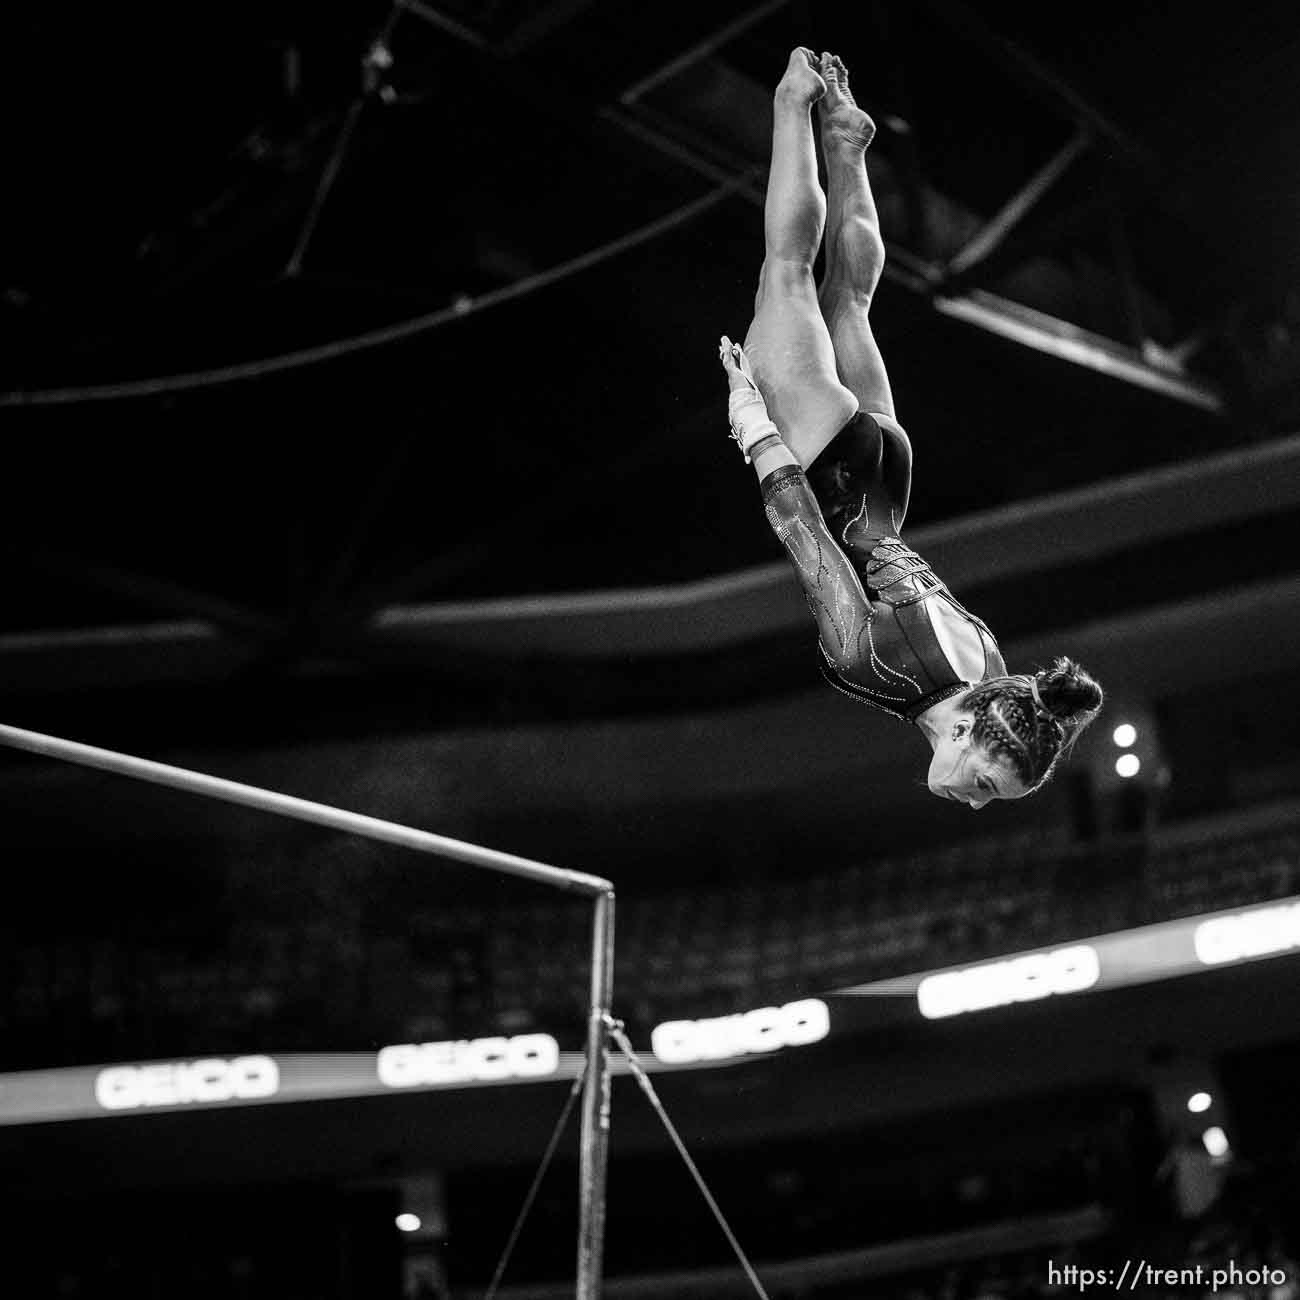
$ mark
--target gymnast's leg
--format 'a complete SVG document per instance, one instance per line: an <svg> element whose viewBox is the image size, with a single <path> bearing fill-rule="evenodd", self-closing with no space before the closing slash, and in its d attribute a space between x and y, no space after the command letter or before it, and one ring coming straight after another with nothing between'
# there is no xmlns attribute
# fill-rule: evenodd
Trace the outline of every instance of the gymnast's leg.
<svg viewBox="0 0 1300 1300"><path fill-rule="evenodd" d="M897 420L890 381L868 317L872 299L884 267L885 249L865 164L865 151L875 132L874 122L852 99L846 67L836 56L823 52L818 66L828 90L818 105L821 142L827 170L828 206L825 270L819 292L820 306L831 336L840 380L854 393L860 409L873 416L881 435L879 473L896 531L902 527L910 493L912 458L911 442Z"/></svg>
<svg viewBox="0 0 1300 1300"><path fill-rule="evenodd" d="M825 223L826 201L818 182L810 107L826 90L810 51L796 49L775 92L772 154L764 214L765 256L755 303L755 315L743 345L756 381L782 437L803 467L809 464L859 408L853 394L837 377L834 349L818 301L812 270Z"/></svg>
<svg viewBox="0 0 1300 1300"><path fill-rule="evenodd" d="M884 266L885 250L865 164L865 151L876 130L869 116L857 106L849 90L847 69L838 57L824 52L818 65L828 90L818 104L819 127L828 180L828 218L825 270L818 297L833 343L839 375L866 412L895 418L893 397L885 366L867 317Z"/></svg>

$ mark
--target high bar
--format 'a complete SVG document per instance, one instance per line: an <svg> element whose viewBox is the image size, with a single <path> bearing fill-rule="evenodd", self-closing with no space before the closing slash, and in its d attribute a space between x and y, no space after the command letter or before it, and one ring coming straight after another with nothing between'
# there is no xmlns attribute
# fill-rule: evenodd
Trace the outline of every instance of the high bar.
<svg viewBox="0 0 1300 1300"><path fill-rule="evenodd" d="M435 854L489 870L528 878L555 887L592 896L613 894L612 882L592 875L559 868L470 843L256 787L88 745L0 724L0 744L29 752L232 803L426 853Z"/></svg>

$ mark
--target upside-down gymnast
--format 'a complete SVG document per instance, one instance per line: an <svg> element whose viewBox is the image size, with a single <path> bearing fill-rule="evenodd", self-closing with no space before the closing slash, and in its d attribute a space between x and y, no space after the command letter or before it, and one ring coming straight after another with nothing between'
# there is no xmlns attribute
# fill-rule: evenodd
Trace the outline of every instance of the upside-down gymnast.
<svg viewBox="0 0 1300 1300"><path fill-rule="evenodd" d="M934 749L926 781L932 794L980 809L993 799L1017 799L1041 787L1102 706L1102 690L1092 677L1066 657L1032 675L1010 675L988 627L959 604L925 561L899 539L912 485L910 440L897 420L889 380L868 320L870 301L883 269L885 252L864 161L875 127L850 94L847 71L837 56L796 49L775 92L773 146L764 215L765 253L751 326L742 349L723 336L719 353L729 381L729 416L733 434L757 474L769 523L788 552L818 625L822 675L843 693L916 725ZM819 185L811 115L816 102L828 192ZM825 274L819 288L811 271L825 229Z"/></svg>

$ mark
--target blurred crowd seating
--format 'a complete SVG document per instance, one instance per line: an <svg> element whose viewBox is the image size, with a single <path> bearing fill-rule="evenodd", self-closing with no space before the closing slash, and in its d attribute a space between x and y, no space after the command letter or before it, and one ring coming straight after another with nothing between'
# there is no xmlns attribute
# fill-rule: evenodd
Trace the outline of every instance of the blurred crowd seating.
<svg viewBox="0 0 1300 1300"><path fill-rule="evenodd" d="M1030 1297L1062 1297L1123 1289L1117 1284L1127 1265L1127 1279L1139 1278L1134 1293L1157 1300L1296 1300L1300 1295L1300 1268L1293 1245L1282 1228L1283 1205L1242 1177L1234 1195L1191 1223L1147 1222L1061 1249L973 1259L961 1264L896 1281L872 1292L883 1300L1026 1300ZM822 1300L842 1294L834 1290L823 1295ZM1104 1272L1107 1282L1096 1280Z"/></svg>
<svg viewBox="0 0 1300 1300"><path fill-rule="evenodd" d="M546 1029L560 1033L583 1022L590 909L579 899L509 905L421 903L418 883L374 906L364 861L298 863L311 896L299 898L289 877L272 905L252 891L238 897L222 927L175 910L132 932L37 941L0 921L7 964L0 1009L8 1068L211 1052L360 1049L385 1043ZM1217 821L1088 844L1044 840L1039 832L968 841L927 855L869 860L805 877L619 897L616 983L619 1013L640 1030L666 1018L724 1014L865 981L1132 926L1300 894L1300 808L1293 803Z"/></svg>
<svg viewBox="0 0 1300 1300"><path fill-rule="evenodd" d="M1289 1223L1289 1196L1242 1170L1225 1199L1194 1220L1182 1220L1167 1206L1148 1205L1140 1215L1116 1213L1101 1202L1055 1213L1036 1211L972 1224L960 1230L903 1233L872 1245L755 1260L768 1295L795 1300L938 1300L1055 1300L1073 1296L1125 1293L1162 1300L1299 1300L1300 1268ZM610 1296L742 1298L756 1294L738 1266L732 1261L707 1268L648 1271L610 1278ZM501 1300L564 1300L565 1284L537 1283L506 1287ZM1295 1169L1287 1169L1285 1182L1293 1186Z"/></svg>

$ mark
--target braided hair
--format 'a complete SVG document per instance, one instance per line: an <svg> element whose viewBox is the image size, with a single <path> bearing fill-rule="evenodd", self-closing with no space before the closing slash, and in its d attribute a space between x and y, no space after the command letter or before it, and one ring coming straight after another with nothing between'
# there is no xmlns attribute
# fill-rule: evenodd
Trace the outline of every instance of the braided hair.
<svg viewBox="0 0 1300 1300"><path fill-rule="evenodd" d="M1032 674L997 677L980 684L962 697L961 706L974 714L971 740L995 758L1004 758L1031 792L1049 780L1058 761L1070 752L1080 735L1098 714L1104 699L1100 685L1074 661L1061 656L1049 667Z"/></svg>

